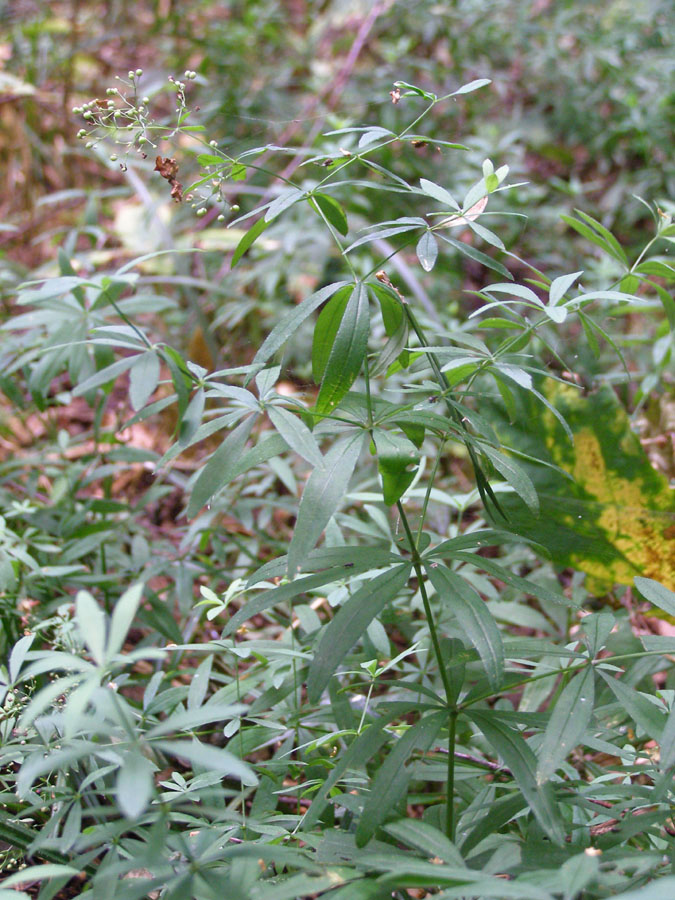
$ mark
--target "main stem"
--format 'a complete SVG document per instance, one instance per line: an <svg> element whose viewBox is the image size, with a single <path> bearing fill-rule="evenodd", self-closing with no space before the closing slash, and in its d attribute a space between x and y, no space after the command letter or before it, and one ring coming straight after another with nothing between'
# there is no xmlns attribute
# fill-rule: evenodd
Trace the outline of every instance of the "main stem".
<svg viewBox="0 0 675 900"><path fill-rule="evenodd" d="M412 558L412 562L418 581L426 618L429 628L432 645L438 665L448 710L448 731L449 735L448 760L446 810L446 833L449 839L453 841L455 831L454 808L454 754L456 735L456 723L458 712L453 700L453 690L443 658L438 634L426 588L421 558L406 515L400 500L396 502L398 511L409 545Z"/></svg>

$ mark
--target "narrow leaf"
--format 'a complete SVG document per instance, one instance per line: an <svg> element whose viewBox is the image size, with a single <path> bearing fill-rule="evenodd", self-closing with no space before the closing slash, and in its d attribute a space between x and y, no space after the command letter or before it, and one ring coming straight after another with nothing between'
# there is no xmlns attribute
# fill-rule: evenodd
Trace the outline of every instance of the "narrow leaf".
<svg viewBox="0 0 675 900"><path fill-rule="evenodd" d="M238 464L242 456L245 445L255 421L255 416L248 416L231 432L211 457L197 479L192 490L187 510L187 518L195 516L204 505L208 503L215 494L229 483L234 476Z"/></svg>
<svg viewBox="0 0 675 900"><path fill-rule="evenodd" d="M105 616L94 598L88 591L80 590L76 598L76 618L82 637L94 660L99 665L103 665L105 658L106 624Z"/></svg>
<svg viewBox="0 0 675 900"><path fill-rule="evenodd" d="M121 651L125 640L139 607L143 590L143 584L136 584L126 590L116 603L112 614L106 652L106 658L109 660Z"/></svg>
<svg viewBox="0 0 675 900"><path fill-rule="evenodd" d="M152 795L153 787L153 766L151 762L139 753L130 753L125 755L123 764L118 773L116 784L116 797L122 814L132 820L137 819L145 810Z"/></svg>
<svg viewBox="0 0 675 900"><path fill-rule="evenodd" d="M621 706L635 723L651 738L660 743L662 735L667 720L664 709L657 706L648 699L645 695L623 683L602 670L598 669L599 674L610 688Z"/></svg>
<svg viewBox="0 0 675 900"><path fill-rule="evenodd" d="M426 751L430 747L447 718L445 711L428 715L409 728L397 742L376 774L367 797L356 832L356 845L362 848L373 836L375 832L405 795L411 774L406 764L414 750Z"/></svg>
<svg viewBox="0 0 675 900"><path fill-rule="evenodd" d="M348 232L348 224L346 215L344 210L340 203L333 197L322 193L313 193L312 198L327 220L341 235L346 236Z"/></svg>
<svg viewBox="0 0 675 900"><path fill-rule="evenodd" d="M329 354L316 404L317 413L330 413L338 404L352 385L359 373L366 354L369 330L369 311L368 294L365 285L358 283L349 299Z"/></svg>
<svg viewBox="0 0 675 900"><path fill-rule="evenodd" d="M274 427L291 449L313 466L323 466L324 460L313 434L300 418L283 407L273 406L267 406L266 411Z"/></svg>
<svg viewBox="0 0 675 900"><path fill-rule="evenodd" d="M553 841L559 845L563 843L563 832L551 784L538 785L535 779L537 763L534 753L521 734L499 720L498 713L491 713L470 709L467 714L483 733L487 740L512 772L522 792L539 823Z"/></svg>
<svg viewBox="0 0 675 900"><path fill-rule="evenodd" d="M275 353L315 310L340 289L354 286L342 281L330 284L306 298L277 324L265 340L255 355L252 365L261 366Z"/></svg>
<svg viewBox="0 0 675 900"><path fill-rule="evenodd" d="M160 374L160 365L158 356L153 351L142 354L136 358L130 370L129 381L129 397L132 408L136 412L145 406L157 387Z"/></svg>
<svg viewBox="0 0 675 900"><path fill-rule="evenodd" d="M537 783L542 784L550 779L571 751L575 748L589 724L593 710L594 694L594 671L589 665L583 672L574 676L565 687L558 698L546 728L544 739L539 751L539 760L536 777Z"/></svg>
<svg viewBox="0 0 675 900"><path fill-rule="evenodd" d="M448 864L464 868L465 864L457 848L449 838L435 827L419 819L406 818L390 823L384 826L385 831L399 841L422 852L426 857L435 857Z"/></svg>
<svg viewBox="0 0 675 900"><path fill-rule="evenodd" d="M514 461L503 454L483 445L482 449L486 456L490 459L494 466L526 504L534 516L539 514L539 500L535 486L529 476L522 467L518 466Z"/></svg>
<svg viewBox="0 0 675 900"><path fill-rule="evenodd" d="M438 254L438 245L436 240L430 231L426 231L421 237L416 248L416 253L422 267L427 272L431 271L435 264Z"/></svg>
<svg viewBox="0 0 675 900"><path fill-rule="evenodd" d="M410 563L395 567L379 575L359 588L339 609L337 613L327 626L316 649L310 667L307 685L308 698L311 704L317 702L332 675L350 650L363 634L372 620L380 613L387 603L396 598L407 584L411 568Z"/></svg>
<svg viewBox="0 0 675 900"><path fill-rule="evenodd" d="M675 616L675 592L671 591L657 581L645 577L639 576L634 578L634 584L640 592L649 602L658 607L671 616Z"/></svg>
<svg viewBox="0 0 675 900"><path fill-rule="evenodd" d="M210 771L218 772L221 776L235 778L241 781L243 785L252 786L257 784L258 780L251 768L245 763L226 750L195 741L153 741L153 747L167 754L187 760L191 763Z"/></svg>
<svg viewBox="0 0 675 900"><path fill-rule="evenodd" d="M583 270L577 272L561 276L552 281L549 291L549 302L550 306L556 306L563 298L566 293L578 278L583 274Z"/></svg>
<svg viewBox="0 0 675 900"><path fill-rule="evenodd" d="M244 234L234 251L231 262L231 269L235 266L244 254L264 231L268 227L269 223L265 218L261 218Z"/></svg>
<svg viewBox="0 0 675 900"><path fill-rule="evenodd" d="M337 510L346 491L352 474L358 460L364 440L364 435L356 434L338 442L325 454L323 466L315 468L307 483L300 503L295 527L288 555L288 574L292 577L299 571L309 552L313 549L330 519Z"/></svg>
<svg viewBox="0 0 675 900"><path fill-rule="evenodd" d="M456 617L462 629L479 654L485 668L485 672L491 686L496 689L502 682L504 663L504 650L500 632L496 623L485 603L461 577L443 565L425 563L426 572L441 600Z"/></svg>

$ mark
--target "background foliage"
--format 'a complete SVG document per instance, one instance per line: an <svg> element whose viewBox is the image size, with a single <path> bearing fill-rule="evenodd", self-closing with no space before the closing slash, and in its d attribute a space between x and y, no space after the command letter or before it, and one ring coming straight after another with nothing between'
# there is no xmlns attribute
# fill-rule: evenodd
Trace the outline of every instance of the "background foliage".
<svg viewBox="0 0 675 900"><path fill-rule="evenodd" d="M294 2L26 2L0 4L1 219L0 598L2 669L0 828L4 896L107 896L113 878L120 898L462 897L668 900L673 894L673 630L675 575L673 328L673 17L668 2Z"/></svg>

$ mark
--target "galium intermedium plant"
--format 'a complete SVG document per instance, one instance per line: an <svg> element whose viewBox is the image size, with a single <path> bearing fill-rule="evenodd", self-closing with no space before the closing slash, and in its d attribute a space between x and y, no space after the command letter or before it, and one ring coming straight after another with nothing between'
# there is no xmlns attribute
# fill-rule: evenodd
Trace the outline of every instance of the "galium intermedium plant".
<svg viewBox="0 0 675 900"><path fill-rule="evenodd" d="M578 617L582 590L564 591L519 538L506 502L516 495L536 519L540 503L527 452L502 445L492 406L514 415L522 396L535 397L542 415L573 436L545 382L571 390L565 346L579 318L594 341L616 342L604 324L604 310L646 303L625 289L583 290L582 271L550 278L533 268L529 285L516 283L502 260L510 258L498 235L486 226L496 195L507 189L508 168L486 161L459 203L446 185L423 178L417 186L377 161L382 148L427 145L449 155L463 148L420 131L431 111L489 83L477 80L442 98L403 82L390 93L403 121L398 130L350 126L327 134L320 152L305 157L294 178L279 177L259 160L278 151L264 146L234 155L205 140L195 155L201 172L189 188L180 183L188 151L162 152L163 143L186 133L201 141L200 126L187 125L186 83L173 78L177 120L166 127L153 121L136 72L129 73L130 95L111 88L110 100L86 105L81 137L90 147L106 144L123 167L152 152L174 199L225 216L223 184L270 177L270 198L229 223L242 231L230 266L255 262L260 236L279 234L305 217L329 234L341 273L282 314L249 363L210 372L155 337L130 312L144 257L103 275L81 276L63 259L61 276L24 287L20 298L34 311L10 324L27 347L10 366L45 403L53 376L68 366L74 395L101 407L112 384L128 374L132 424L175 404L178 416L175 439L155 469L160 472L183 451L223 431L222 442L186 485L189 527L183 546L218 536L220 513L246 507L245 487L270 470L291 495L292 535L284 554L244 544L225 594L201 588L211 625L226 617L217 639L181 643L122 652L142 594L133 586L116 601L109 624L92 594L80 592L74 614L84 642L81 655L34 649L24 637L13 650L6 684L12 693L11 722L26 743L8 751L18 768L13 814L42 823L42 836L22 839L57 865L98 866L91 883L101 893L108 878L142 869L142 884L121 883L119 897L139 897L156 886L166 898L221 896L223 889L266 900L326 893L335 898L398 896L409 887L441 889L443 897L602 897L668 871L673 732L672 691L656 692L651 675L666 670L671 643L620 647L611 634L626 634L627 620L606 610ZM389 265L394 255L413 250L424 272L431 272L447 246L502 278L477 293L480 304L468 320L448 327L443 313L416 303ZM302 394L283 385L283 348L312 323L311 370L316 389ZM635 583L643 596L668 614L675 612L675 594L644 576ZM371 225L362 218L373 191L407 212ZM611 780L592 758L570 757L578 746L618 757L621 781ZM616 258L615 239L585 214L575 227ZM448 458L462 459L473 480L468 492L450 488L444 468ZM622 274L646 283L651 274L642 257ZM196 656L191 682L177 686L171 677ZM661 215L655 240L671 240L674 226ZM145 682L133 664L150 658L155 668ZM510 632L504 623L525 624L531 636ZM451 525L434 511L445 507L457 512ZM42 821L49 792L55 817ZM280 498L255 500L280 509ZM67 673L45 685L46 672ZM494 548L514 546L502 559ZM661 759L647 755L656 741Z"/></svg>

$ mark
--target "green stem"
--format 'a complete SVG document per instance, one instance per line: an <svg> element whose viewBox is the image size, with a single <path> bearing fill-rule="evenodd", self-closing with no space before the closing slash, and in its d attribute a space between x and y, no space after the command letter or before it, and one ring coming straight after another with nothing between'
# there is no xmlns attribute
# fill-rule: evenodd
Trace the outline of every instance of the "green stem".
<svg viewBox="0 0 675 900"><path fill-rule="evenodd" d="M457 710L452 710L449 715L449 723L448 728L449 732L448 747L446 798L446 834L449 839L454 842L455 838L456 826L454 811L454 790L455 768L456 725L458 714Z"/></svg>
<svg viewBox="0 0 675 900"><path fill-rule="evenodd" d="M452 687L444 664L437 631L426 589L421 559L403 507L399 499L397 506L400 518L407 537L412 557L412 564L419 582L419 586L434 652L438 663L447 703L450 707L452 695Z"/></svg>
<svg viewBox="0 0 675 900"><path fill-rule="evenodd" d="M458 709L454 704L452 687L443 658L439 639L426 588L422 566L422 562L404 510L401 503L397 500L397 507L401 521L407 537L412 557L412 563L418 579L419 586L431 639L444 689L449 718L448 725L449 737L446 810L446 834L450 840L454 840L455 827L454 814L454 781L455 769L454 752L456 736L456 722L458 714Z"/></svg>

